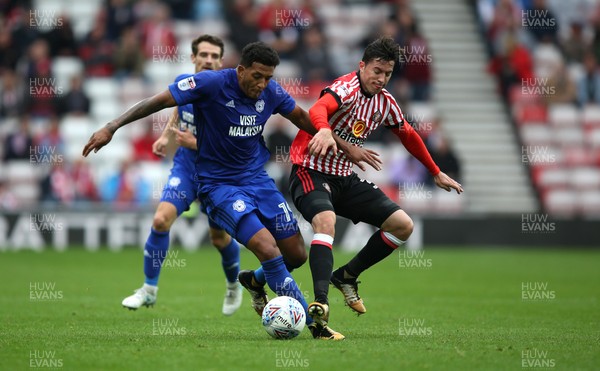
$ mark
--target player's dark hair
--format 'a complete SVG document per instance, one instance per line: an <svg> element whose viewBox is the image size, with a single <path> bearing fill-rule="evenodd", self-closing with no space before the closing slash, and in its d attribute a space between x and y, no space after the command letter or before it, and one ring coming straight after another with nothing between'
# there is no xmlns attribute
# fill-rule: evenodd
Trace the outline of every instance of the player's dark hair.
<svg viewBox="0 0 600 371"><path fill-rule="evenodd" d="M203 34L197 38L192 41L191 46L193 55L196 55L198 51L198 45L202 42L207 42L214 45L219 47L220 49L220 57L222 58L224 54L224 42L219 37L207 34Z"/></svg>
<svg viewBox="0 0 600 371"><path fill-rule="evenodd" d="M249 67L255 62L260 63L266 66L270 66L275 67L280 63L279 57L277 53L273 48L262 42L253 42L245 46L242 51L240 65L245 67Z"/></svg>
<svg viewBox="0 0 600 371"><path fill-rule="evenodd" d="M364 63L368 63L373 60L392 61L396 61L399 59L399 55L400 49L398 44L392 38L388 36L384 36L377 39L369 44L366 48L363 55L362 60Z"/></svg>

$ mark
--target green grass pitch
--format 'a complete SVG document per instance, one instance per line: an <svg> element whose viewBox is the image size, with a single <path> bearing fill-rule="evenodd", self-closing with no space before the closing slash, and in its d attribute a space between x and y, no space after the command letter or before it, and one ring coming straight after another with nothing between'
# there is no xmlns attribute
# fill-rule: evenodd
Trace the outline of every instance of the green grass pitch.
<svg viewBox="0 0 600 371"><path fill-rule="evenodd" d="M207 248L193 254L173 249L162 272L157 306L130 312L120 306L121 300L142 284L142 253L138 250L86 252L76 248L65 252L12 252L0 254L0 370L21 370L40 367L70 370L266 370L277 369L352 370L449 369L453 370L600 369L600 252L568 249L555 250L499 249L426 249L422 255L397 252L361 276L360 293L369 312L358 318L343 304L341 294L332 287L330 293L331 327L346 335L346 340L339 342L315 341L306 329L296 340L284 341L271 339L262 328L259 318L250 308L248 295L244 293L244 304L234 316L226 317L220 313L225 284L218 254L213 248ZM313 293L307 263L294 273L302 291L311 299ZM242 252L242 268L247 269L257 266L257 260L247 251ZM336 268L352 256L336 252Z"/></svg>

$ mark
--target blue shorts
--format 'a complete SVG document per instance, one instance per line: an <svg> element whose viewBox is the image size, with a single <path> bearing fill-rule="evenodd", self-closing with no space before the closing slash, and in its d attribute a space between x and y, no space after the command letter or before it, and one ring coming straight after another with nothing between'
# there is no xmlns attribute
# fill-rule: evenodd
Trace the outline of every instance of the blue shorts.
<svg viewBox="0 0 600 371"><path fill-rule="evenodd" d="M183 161L179 161L175 156L173 166L166 184L163 189L160 202L168 202L176 207L178 217L184 212L189 210L190 206L196 199L196 194L198 185L194 180L194 170L190 171L188 166ZM209 217L208 219L210 227L214 229L223 229ZM200 210L204 213L208 215L206 211L205 207L201 206Z"/></svg>
<svg viewBox="0 0 600 371"><path fill-rule="evenodd" d="M288 204L271 178L261 183L241 186L229 185L208 185L199 187L198 198L206 209L209 216L229 234L245 245L256 232L266 227L276 240L280 240L293 236L299 231L297 222ZM239 225L242 218L245 225Z"/></svg>
<svg viewBox="0 0 600 371"><path fill-rule="evenodd" d="M173 204L177 210L177 216L180 216L183 212L187 211L196 198L196 193L195 191L197 187L193 179L193 174L178 162L175 160L166 184L163 189L160 202L167 202Z"/></svg>

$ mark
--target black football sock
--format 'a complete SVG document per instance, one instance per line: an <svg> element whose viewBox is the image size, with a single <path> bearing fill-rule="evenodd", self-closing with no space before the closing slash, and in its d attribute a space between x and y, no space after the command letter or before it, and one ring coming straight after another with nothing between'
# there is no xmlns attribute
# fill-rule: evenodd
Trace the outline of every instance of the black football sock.
<svg viewBox="0 0 600 371"><path fill-rule="evenodd" d="M328 298L329 284L333 266L333 256L331 247L322 244L314 240L310 247L309 258L309 262L312 276L314 293L315 295L315 301L324 304L328 304Z"/></svg>
<svg viewBox="0 0 600 371"><path fill-rule="evenodd" d="M385 258L395 251L395 246L394 248L389 245L393 242L384 240L383 232L378 229L371 237L365 246L358 252L356 256L349 261L346 265L342 267L344 270L344 279L352 278L358 277L362 272Z"/></svg>

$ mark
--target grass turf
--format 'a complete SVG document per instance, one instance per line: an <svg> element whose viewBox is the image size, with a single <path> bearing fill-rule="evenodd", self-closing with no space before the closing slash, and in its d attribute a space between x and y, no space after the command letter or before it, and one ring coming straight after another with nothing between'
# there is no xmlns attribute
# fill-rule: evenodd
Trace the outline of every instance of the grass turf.
<svg viewBox="0 0 600 371"><path fill-rule="evenodd" d="M195 253L173 250L162 272L157 306L129 312L120 306L120 301L142 283L142 255L138 250L86 252L74 249L64 252L24 252L0 254L0 280L3 284L0 299L0 369L11 370L48 366L65 369L135 370L139 369L252 370L303 368L322 370L475 369L519 369L523 368L596 369L600 368L600 252L573 250L462 249L428 249L421 255L397 252L361 276L360 292L369 313L357 318L343 303L341 294L332 287L330 294L331 326L347 336L343 342L314 341L307 330L298 338L290 341L272 340L262 328L258 317L249 306L249 296L245 293L244 304L233 317L224 317L220 312L225 284L218 253L210 247ZM313 292L307 264L293 274L310 302ZM258 261L245 250L242 255L242 268L254 268ZM347 261L352 255L336 253L336 267Z"/></svg>

